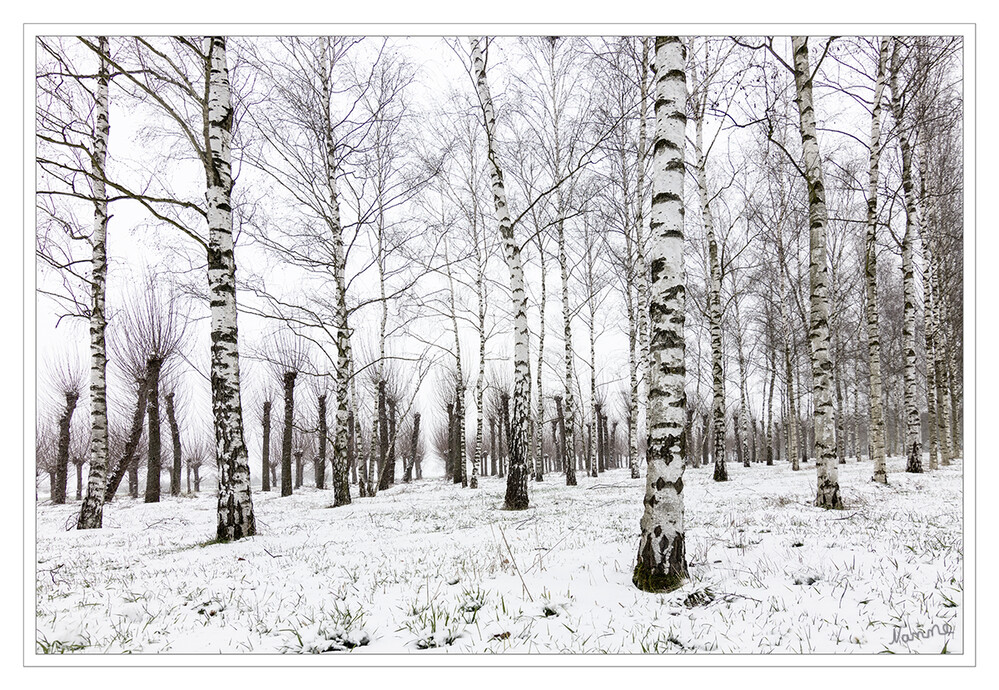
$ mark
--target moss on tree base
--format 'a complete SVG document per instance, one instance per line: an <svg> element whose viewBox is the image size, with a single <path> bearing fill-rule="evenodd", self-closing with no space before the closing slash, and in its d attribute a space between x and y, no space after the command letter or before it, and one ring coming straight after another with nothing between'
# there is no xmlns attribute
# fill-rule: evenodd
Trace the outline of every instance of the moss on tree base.
<svg viewBox="0 0 999 690"><path fill-rule="evenodd" d="M671 592L682 586L686 579L686 573L678 574L671 571L664 573L656 569L651 568L640 562L635 568L633 576L633 582L638 589L648 592Z"/></svg>

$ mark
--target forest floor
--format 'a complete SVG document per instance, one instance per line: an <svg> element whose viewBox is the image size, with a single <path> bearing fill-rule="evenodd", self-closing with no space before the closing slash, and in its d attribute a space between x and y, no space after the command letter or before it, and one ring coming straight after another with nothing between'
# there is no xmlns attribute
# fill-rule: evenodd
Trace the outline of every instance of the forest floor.
<svg viewBox="0 0 999 690"><path fill-rule="evenodd" d="M211 491L150 504L119 497L105 509L105 529L83 532L72 529L80 505L38 504L36 549L36 652L245 653L349 651L356 653L498 652L503 653L706 653L960 653L963 649L962 463L921 475L904 474L904 459L892 458L888 486L872 483L869 462L840 465L840 483L846 510L831 512L813 507L816 468L810 463L795 473L786 465L729 466L730 482L714 483L709 468L689 469L685 472L686 544L690 580L670 594L642 593L631 584L645 481L630 479L627 470L613 470L569 488L558 475L530 485L531 509L518 512L501 511L505 480L484 477L478 490L462 489L437 478L399 486L333 510L331 492L306 488L283 500L275 493L253 494L259 535L233 544L214 544L215 500Z"/></svg>

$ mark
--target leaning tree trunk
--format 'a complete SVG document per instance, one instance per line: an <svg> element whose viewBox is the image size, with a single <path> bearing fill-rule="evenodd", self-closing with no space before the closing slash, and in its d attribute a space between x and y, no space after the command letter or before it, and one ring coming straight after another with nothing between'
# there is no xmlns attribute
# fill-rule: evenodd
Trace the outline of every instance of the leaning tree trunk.
<svg viewBox="0 0 999 690"><path fill-rule="evenodd" d="M882 152L880 125L882 96L885 83L885 73L888 39L883 37L880 44L878 70L875 85L872 116L865 251L865 271L867 302L866 313L870 372L869 389L869 421L868 430L869 452L873 461L875 482L887 484L887 473L885 439L885 422L882 401L882 386L880 356L881 352L877 282L877 195L880 157Z"/></svg>
<svg viewBox="0 0 999 690"><path fill-rule="evenodd" d="M683 479L686 451L683 433L686 403L685 392L684 331L685 276L683 262L683 205L686 85L684 68L685 48L679 37L656 37L656 127L653 143L653 202L650 227L651 241L649 255L652 279L649 300L650 350L648 412L647 484L637 561L633 576L634 585L645 591L670 591L679 587L688 576L685 551Z"/></svg>
<svg viewBox="0 0 999 690"><path fill-rule="evenodd" d="M171 435L172 444L173 460L171 471L171 495L175 496L179 496L181 492L182 451L179 427L176 416L175 401L175 392L172 392L165 396L166 404L166 409Z"/></svg>
<svg viewBox="0 0 999 690"><path fill-rule="evenodd" d="M913 246L919 221L918 203L914 189L912 169L912 152L904 117L901 93L898 84L900 42L896 39L892 57L890 73L892 111L898 128L902 162L902 180L905 200L906 224L902 249L903 295L903 349L904 365L903 394L906 422L904 450L907 456L906 472L922 473L921 448L921 431L917 404L915 318L915 288L913 258Z"/></svg>
<svg viewBox="0 0 999 690"><path fill-rule="evenodd" d="M63 413L59 421L59 436L55 480L51 497L52 503L59 504L65 504L68 478L69 452L71 420L79 397L79 392L72 391L65 394L65 405Z"/></svg>
<svg viewBox="0 0 999 690"><path fill-rule="evenodd" d="M231 195L233 184L230 149L233 112L226 58L226 39L220 35L205 38L208 73L205 131L208 148L205 163L207 182L206 198L209 234L208 269L211 315L211 383L219 485L217 539L224 542L254 535L256 530L251 493L248 454L244 439L240 389L235 268Z"/></svg>
<svg viewBox="0 0 999 690"><path fill-rule="evenodd" d="M294 391L296 372L287 372L283 375L284 421L282 439L281 474L281 497L291 496L293 492L292 457L293 422L294 412Z"/></svg>
<svg viewBox="0 0 999 690"><path fill-rule="evenodd" d="M829 355L829 317L827 276L826 229L828 218L825 201L825 193L820 153L817 137L812 94L812 73L809 66L807 37L793 36L792 40L796 93L809 202L810 250L810 291L811 301L809 337L812 355L815 443L817 478L816 506L828 508L843 508L838 480L832 398L832 365Z"/></svg>
<svg viewBox="0 0 999 690"><path fill-rule="evenodd" d="M137 400L129 435L126 442L122 457L108 477L103 502L110 502L116 494L121 482L125 475L137 462L136 455L141 438L147 402L147 377L144 371L142 377L137 383Z"/></svg>
<svg viewBox="0 0 999 690"><path fill-rule="evenodd" d="M263 406L262 429L263 440L262 447L262 463L261 467L262 477L261 491L270 491L270 441L271 419L271 401L264 401Z"/></svg>
<svg viewBox="0 0 999 690"><path fill-rule="evenodd" d="M101 528L109 465L108 446L108 424L106 386L106 304L108 204L104 179L109 133L109 72L107 58L110 52L108 37L100 36L97 40L101 57L97 75L97 87L93 111L95 120L92 157L92 191L94 203L94 228L90 238L91 256L90 366L90 405L91 427L90 460L86 497L83 502L77 524L78 529Z"/></svg>
<svg viewBox="0 0 999 690"><path fill-rule="evenodd" d="M486 65L479 39L474 37L471 41L472 55L472 69L486 132L487 150L495 209L509 273L512 302L514 341L514 390L512 410L512 427L509 440L510 453L504 509L521 510L529 507L527 484L527 453L530 440L529 426L530 420L531 388L528 333L527 304L520 244L514 239L514 228L510 217L502 171L495 147L495 116L486 76Z"/></svg>

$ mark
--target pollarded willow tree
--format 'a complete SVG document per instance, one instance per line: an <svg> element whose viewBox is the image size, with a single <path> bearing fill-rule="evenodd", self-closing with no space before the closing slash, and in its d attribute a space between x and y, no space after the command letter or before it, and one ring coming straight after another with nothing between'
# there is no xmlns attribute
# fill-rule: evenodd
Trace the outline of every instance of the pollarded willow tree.
<svg viewBox="0 0 999 690"><path fill-rule="evenodd" d="M638 588L647 591L670 591L679 587L687 577L682 476L686 457L684 429L686 418L684 323L685 273L683 263L685 104L686 97L685 48L679 36L656 37L655 52L655 101L656 127L653 140L652 209L650 220L651 241L648 256L651 273L649 309L650 331L650 354L648 416L647 483L638 554L633 581Z"/></svg>

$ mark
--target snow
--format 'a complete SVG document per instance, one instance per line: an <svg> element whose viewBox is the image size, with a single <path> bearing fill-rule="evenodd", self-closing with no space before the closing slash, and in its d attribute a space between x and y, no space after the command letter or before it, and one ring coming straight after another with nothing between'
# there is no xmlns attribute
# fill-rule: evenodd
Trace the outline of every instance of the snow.
<svg viewBox="0 0 999 690"><path fill-rule="evenodd" d="M105 508L105 529L82 532L72 529L80 505L37 505L36 652L335 652L352 653L558 652L923 653L962 653L963 605L962 466L958 464L921 475L904 474L904 458L891 458L887 487L870 481L871 464L850 462L839 467L845 511L814 508L815 468L811 462L795 473L784 462L774 467L729 465L730 482L713 483L710 466L685 471L686 542L691 580L672 594L645 594L631 584L645 480L630 480L627 469L613 470L569 488L558 475L530 485L532 508L517 512L502 511L504 480L481 476L479 490L462 489L441 479L419 480L333 510L333 492L305 488L291 497L253 493L259 535L230 544L211 543L217 520L212 492L147 504L120 497Z"/></svg>

